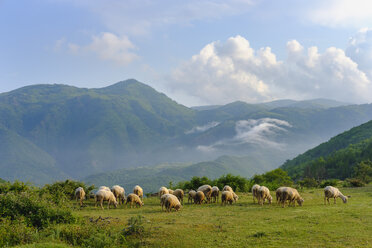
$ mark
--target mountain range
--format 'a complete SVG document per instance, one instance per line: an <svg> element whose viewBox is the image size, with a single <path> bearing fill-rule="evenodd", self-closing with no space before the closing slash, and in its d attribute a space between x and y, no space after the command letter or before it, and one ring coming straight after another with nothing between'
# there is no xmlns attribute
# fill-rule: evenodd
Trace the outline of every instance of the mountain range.
<svg viewBox="0 0 372 248"><path fill-rule="evenodd" d="M218 176L230 172L248 176L278 167L286 160L295 156L339 133L372 119L372 104L355 105L324 99L317 99L304 101L284 100L255 104L236 102L219 106L202 106L189 108L178 103L147 85L131 79L107 87L94 89L79 88L65 85L35 85L0 94L0 154L2 159L0 163L1 177L7 180L19 179L40 184L66 178L81 179L96 175L123 172L139 167L164 173L164 167L158 164L168 164L168 175L178 174L182 180L191 175L185 168L192 165L194 175Z"/></svg>

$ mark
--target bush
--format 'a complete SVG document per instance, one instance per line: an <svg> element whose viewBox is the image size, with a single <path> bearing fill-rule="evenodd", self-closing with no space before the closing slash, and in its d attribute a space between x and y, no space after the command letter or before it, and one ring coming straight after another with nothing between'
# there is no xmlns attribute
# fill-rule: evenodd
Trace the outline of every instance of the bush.
<svg viewBox="0 0 372 248"><path fill-rule="evenodd" d="M138 217L131 217L128 221L128 225L123 231L124 236L133 235L140 235L144 233L143 219L144 217L140 215L136 216Z"/></svg>
<svg viewBox="0 0 372 248"><path fill-rule="evenodd" d="M16 180L12 183L8 182L0 182L0 194L4 194L9 192L13 192L18 193L29 191L31 190L31 187L29 185L25 184L22 182Z"/></svg>
<svg viewBox="0 0 372 248"><path fill-rule="evenodd" d="M320 187L323 188L327 186L337 186L339 181L338 179L327 179L329 180L325 180L320 183Z"/></svg>
<svg viewBox="0 0 372 248"><path fill-rule="evenodd" d="M14 221L9 220L11 219L4 218L0 218L0 247L12 246L17 245L30 243L36 240L37 238L37 233L35 229L35 228L27 226L27 225L22 219Z"/></svg>
<svg viewBox="0 0 372 248"><path fill-rule="evenodd" d="M315 188L319 186L319 182L313 178L305 178L302 180L297 181L297 183L301 188L305 187L306 188Z"/></svg>
<svg viewBox="0 0 372 248"><path fill-rule="evenodd" d="M51 223L71 223L75 221L75 219L72 214L71 211L65 208L58 208L52 204L39 197L35 194L29 193L16 194L12 193L7 193L7 194L0 196L0 217L4 218L9 218L13 221L23 218L28 225L41 229L47 227Z"/></svg>
<svg viewBox="0 0 372 248"><path fill-rule="evenodd" d="M292 179L288 176L287 172L279 168L268 172L261 175L255 175L252 179L249 185L252 186L255 184L265 185L267 187L271 190L275 190L280 187L283 186L290 186L294 185Z"/></svg>
<svg viewBox="0 0 372 248"><path fill-rule="evenodd" d="M347 179L346 179L343 185L345 187L361 187L365 186L365 184L362 179L356 178L349 178Z"/></svg>
<svg viewBox="0 0 372 248"><path fill-rule="evenodd" d="M225 185L227 185L231 186L234 191L243 191L241 192L249 191L248 184L248 180L244 178L239 176L235 176L231 174L226 174L228 175L224 175L212 182L213 185L217 185L221 190Z"/></svg>
<svg viewBox="0 0 372 248"><path fill-rule="evenodd" d="M84 188L86 195L89 195L90 191L92 191L93 190L95 186L94 185L88 186L83 182L75 181L71 180L68 180L64 181L56 182L52 184L51 185L47 184L41 189L41 193L47 193L55 197L55 198L64 197L71 200L75 198L75 192L76 188L80 187Z"/></svg>

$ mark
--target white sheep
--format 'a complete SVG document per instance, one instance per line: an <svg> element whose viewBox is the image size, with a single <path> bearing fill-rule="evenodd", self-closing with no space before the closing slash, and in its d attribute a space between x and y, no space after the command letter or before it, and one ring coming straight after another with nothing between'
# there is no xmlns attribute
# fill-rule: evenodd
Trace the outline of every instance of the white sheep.
<svg viewBox="0 0 372 248"><path fill-rule="evenodd" d="M113 187L112 185L111 192L113 193L117 200L119 204L123 204L125 201L125 192L124 188L118 185L114 185Z"/></svg>
<svg viewBox="0 0 372 248"><path fill-rule="evenodd" d="M234 202L237 202L239 198L237 194L234 192L232 192L233 196Z"/></svg>
<svg viewBox="0 0 372 248"><path fill-rule="evenodd" d="M138 185L136 185L133 190L133 193L139 196L142 202L143 200L143 189Z"/></svg>
<svg viewBox="0 0 372 248"><path fill-rule="evenodd" d="M221 205L227 204L228 203L232 204L234 200L234 193L230 191L223 191L221 195Z"/></svg>
<svg viewBox="0 0 372 248"><path fill-rule="evenodd" d="M204 185L200 186L197 190L198 191L202 191L204 194L207 202L209 203L211 198L212 188L210 185Z"/></svg>
<svg viewBox="0 0 372 248"><path fill-rule="evenodd" d="M270 191L267 187L263 186L260 186L257 191L258 199L258 203L262 206L267 198L268 201L270 205L272 202L272 197L270 193Z"/></svg>
<svg viewBox="0 0 372 248"><path fill-rule="evenodd" d="M191 189L188 193L188 202L189 204L191 200L191 203L193 203L196 195L196 191L192 190Z"/></svg>
<svg viewBox="0 0 372 248"><path fill-rule="evenodd" d="M132 208L133 204L136 204L136 209L139 206L140 207L144 205L144 204L141 200L139 196L136 194L132 193L127 196L126 205L129 203L130 203L130 207Z"/></svg>
<svg viewBox="0 0 372 248"><path fill-rule="evenodd" d="M98 191L101 190L111 191L109 187L105 186L100 186L98 190Z"/></svg>
<svg viewBox="0 0 372 248"><path fill-rule="evenodd" d="M229 185L225 185L223 189L222 190L222 191L226 191L235 192L233 190Z"/></svg>
<svg viewBox="0 0 372 248"><path fill-rule="evenodd" d="M162 208L163 211L163 206L164 208L166 198L170 196L172 194L165 194L161 196L160 200L160 204Z"/></svg>
<svg viewBox="0 0 372 248"><path fill-rule="evenodd" d="M114 195L111 191L104 190L100 190L96 192L95 197L95 207L97 207L97 203L100 202L100 205L103 210L103 201L108 201L108 209L110 208L110 204L114 204L115 208L116 208L118 204Z"/></svg>
<svg viewBox="0 0 372 248"><path fill-rule="evenodd" d="M174 190L170 189L168 189L169 193L169 194L173 194Z"/></svg>
<svg viewBox="0 0 372 248"><path fill-rule="evenodd" d="M285 187L283 191L282 190L281 200L283 209L285 205L285 203L288 199L289 203L289 207L293 202L293 206L297 205L295 203L297 200L298 205L302 206L302 205L304 201L301 197L297 190L293 188L289 187Z"/></svg>
<svg viewBox="0 0 372 248"><path fill-rule="evenodd" d="M176 189L175 191L174 189L173 195L175 195L181 203L182 204L183 204L184 192L182 189Z"/></svg>
<svg viewBox="0 0 372 248"><path fill-rule="evenodd" d="M336 204L336 198L339 197L343 200L343 203L347 203L348 197L343 195L338 188L330 186L328 186L324 188L324 204L326 204L326 200L328 201L328 205L329 203L330 205L329 198L334 198L334 204Z"/></svg>
<svg viewBox="0 0 372 248"><path fill-rule="evenodd" d="M283 193L283 190L288 187L279 187L276 191L276 203L279 204L281 203L281 197Z"/></svg>
<svg viewBox="0 0 372 248"><path fill-rule="evenodd" d="M213 200L213 202L218 202L218 200L220 192L219 188L217 186L213 186L212 189L211 196Z"/></svg>
<svg viewBox="0 0 372 248"><path fill-rule="evenodd" d="M168 213L169 212L172 210L173 207L177 212L182 207L180 202L176 196L174 195L169 194L165 199L165 203L164 204Z"/></svg>
<svg viewBox="0 0 372 248"><path fill-rule="evenodd" d="M78 187L75 191L75 196L77 201L80 201L80 206L83 206L83 201L85 198L85 194L86 196L84 189L82 187Z"/></svg>
<svg viewBox="0 0 372 248"><path fill-rule="evenodd" d="M255 203L255 199L257 199L257 201L259 200L258 197L258 190L260 187L260 185L256 184L254 185L253 185L251 190L253 198L253 203Z"/></svg>
<svg viewBox="0 0 372 248"><path fill-rule="evenodd" d="M162 188L161 186L158 192L159 199L160 197L161 199L162 195L167 194L169 194L169 190L165 187L163 186Z"/></svg>

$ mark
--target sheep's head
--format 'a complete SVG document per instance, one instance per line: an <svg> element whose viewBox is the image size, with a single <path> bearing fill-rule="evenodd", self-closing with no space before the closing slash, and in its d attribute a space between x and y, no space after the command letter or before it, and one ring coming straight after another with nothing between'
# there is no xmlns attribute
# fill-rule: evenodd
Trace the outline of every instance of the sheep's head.
<svg viewBox="0 0 372 248"><path fill-rule="evenodd" d="M343 203L347 203L348 199L347 195L346 197L345 195L343 198L342 196Z"/></svg>
<svg viewBox="0 0 372 248"><path fill-rule="evenodd" d="M273 199L271 195L270 196L269 194L268 199L270 205L272 203L272 199Z"/></svg>
<svg viewBox="0 0 372 248"><path fill-rule="evenodd" d="M181 209L182 208L181 204L177 204L175 207L176 212L177 211Z"/></svg>
<svg viewBox="0 0 372 248"><path fill-rule="evenodd" d="M304 199L303 198L299 198L297 201L300 206L302 206L302 205L304 201Z"/></svg>
<svg viewBox="0 0 372 248"><path fill-rule="evenodd" d="M114 204L115 208L117 208L118 204L118 203L115 199Z"/></svg>

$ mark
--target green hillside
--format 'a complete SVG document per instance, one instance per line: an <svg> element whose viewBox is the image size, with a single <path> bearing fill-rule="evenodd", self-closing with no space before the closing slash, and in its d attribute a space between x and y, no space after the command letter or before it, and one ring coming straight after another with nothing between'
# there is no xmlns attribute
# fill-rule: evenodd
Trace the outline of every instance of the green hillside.
<svg viewBox="0 0 372 248"><path fill-rule="evenodd" d="M296 178L310 177L323 179L328 178L336 178L343 179L353 176L355 166L362 161L372 160L372 120L366 123L351 129L332 138L328 141L298 156L292 160L286 161L282 166L283 169L287 171L291 177Z"/></svg>

